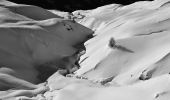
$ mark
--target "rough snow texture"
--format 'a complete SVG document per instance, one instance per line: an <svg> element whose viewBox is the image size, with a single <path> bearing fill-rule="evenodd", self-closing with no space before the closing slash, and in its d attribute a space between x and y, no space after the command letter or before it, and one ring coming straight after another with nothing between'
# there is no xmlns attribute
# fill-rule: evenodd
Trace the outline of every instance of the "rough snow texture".
<svg viewBox="0 0 170 100"><path fill-rule="evenodd" d="M138 79L143 73L145 77L154 78L158 77L162 75L170 72L169 64L170 42L170 36L169 32L170 24L169 26L170 20L170 16L168 0L167 1L155 0L157 1L149 2L143 1L139 2L126 6L122 6L113 4L102 7L100 7L85 14L85 18L79 21L82 24L94 30L95 30L94 38L91 39L85 43L86 47L86 54L82 56L80 61L81 67L76 73L78 75L84 75L91 79L100 79L114 76L113 82L116 82L120 84L129 84L140 81ZM116 45L111 47L110 44Z"/></svg>
<svg viewBox="0 0 170 100"><path fill-rule="evenodd" d="M69 77L65 77L59 74L63 72L57 72L50 77L47 81L46 86L50 89L42 93L40 92L45 88L39 88L31 91L32 94L36 94L38 96L25 96L23 93L19 98L18 94L14 99L21 98L25 98L25 100L29 100L28 98L32 98L31 100L170 100L170 74L169 76L170 69L170 4L170 0L156 0L151 2L147 1L136 2L136 3L127 6L123 6L115 4L108 5L91 10L85 11L81 10L73 12L73 18L79 23L95 31L93 35L94 37L85 42L86 52L80 59L79 63L81 68L74 73L78 76ZM37 24L40 25L49 25L49 23L54 21L48 21L39 21L44 24ZM77 27L75 28L79 33L83 30ZM8 94L8 91L4 91L0 94ZM11 26L3 23L2 26ZM68 49L72 50L69 48L64 48L60 51ZM60 32L65 33L62 29ZM71 39L69 43L75 39ZM44 59L44 56L39 57ZM70 38L77 36L77 34ZM66 35L62 37L68 37ZM65 13L62 15L65 16Z"/></svg>

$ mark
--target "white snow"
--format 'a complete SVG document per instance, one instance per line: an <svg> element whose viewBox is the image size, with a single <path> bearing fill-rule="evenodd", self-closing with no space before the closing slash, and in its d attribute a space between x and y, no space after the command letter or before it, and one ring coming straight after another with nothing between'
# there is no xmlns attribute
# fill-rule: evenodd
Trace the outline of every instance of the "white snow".
<svg viewBox="0 0 170 100"><path fill-rule="evenodd" d="M143 1L124 6L117 4L112 4L85 11L83 10L74 11L73 16L78 23L69 20L61 19L61 17L67 18L69 13L57 11L49 11L38 7L25 5L19 5L7 2L7 1L2 0L0 4L5 5L0 7L0 64L4 65L13 66L9 68L3 67L0 68L0 72L3 73L14 74L21 71L22 73L15 75L29 81L33 81L28 77L21 77L25 74L29 75L33 74L32 77L37 74L34 70L24 71L25 68L29 69L34 63L42 63L74 54L77 50L73 46L88 38L86 37L94 32L94 37L88 40L84 43L86 50L85 54L81 56L79 63L80 63L80 69L75 72L75 75L88 78L86 79L79 79L72 77L64 77L57 72L48 79L47 87L48 85L50 90L36 97L32 97L32 99L40 100L39 96L48 100L170 100L170 21L170 8L169 4L170 0ZM9 91L1 91L0 96L7 93ZM101 82L106 82L108 78L114 78L105 84ZM37 9L30 13L26 12L32 11L32 9ZM108 45L112 42L111 47Z"/></svg>

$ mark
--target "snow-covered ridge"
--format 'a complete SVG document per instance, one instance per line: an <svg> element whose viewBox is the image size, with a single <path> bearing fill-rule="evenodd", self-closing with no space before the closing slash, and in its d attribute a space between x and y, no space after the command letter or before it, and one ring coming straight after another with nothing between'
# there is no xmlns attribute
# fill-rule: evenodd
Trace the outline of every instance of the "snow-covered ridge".
<svg viewBox="0 0 170 100"><path fill-rule="evenodd" d="M76 73L77 75L81 75L85 74L85 76L89 76L91 78L97 79L111 77L115 76L114 80L119 82L119 80L124 81L135 81L142 72L148 70L153 70L154 76L158 76L162 74L165 74L169 72L168 68L162 68L168 65L163 63L162 64L162 59L166 57L168 61L168 56L170 51L169 30L170 26L169 24L170 14L169 12L170 8L168 5L169 0L165 1L157 0L152 2L146 1L137 2L128 6L124 6L113 4L101 7L87 12L85 11L77 11L73 12L73 13L85 16L87 16L77 22L94 30L95 31L94 35L95 37L89 40L85 43L86 47L86 54L81 57L80 63L81 67ZM119 47L123 47L127 49L126 51L116 47L112 48L109 45L109 43L111 38L113 38L115 43ZM127 50L131 50L134 52L129 52ZM162 70L158 71L157 69Z"/></svg>
<svg viewBox="0 0 170 100"><path fill-rule="evenodd" d="M20 79L23 79L30 82L36 83L40 82L38 77L40 76L35 67L40 66L47 63L50 63L54 65L57 63L56 68L52 68L55 72L59 66L60 67L65 62L61 59L72 59L67 61L69 69L72 67L77 59L75 54L82 48L77 48L78 45L84 47L81 43L87 40L89 36L93 33L93 31L71 20L64 19L58 15L54 14L49 11L39 7L27 5L15 4L7 1L1 0L0 5L0 75L3 74L2 77L5 74L13 76ZM0 78L0 88L8 86L10 84L3 83L4 79ZM63 69L67 66L62 66ZM48 66L45 68L50 69ZM37 69L42 69L41 67Z"/></svg>
<svg viewBox="0 0 170 100"><path fill-rule="evenodd" d="M169 100L170 96L170 19L170 0L143 1L134 3L130 5L124 6L117 4L112 4L85 11L81 10L76 11L71 14L66 12L62 12L53 10L51 12L38 7L32 6L20 5L9 3L6 1L0 3L6 6L1 6L0 13L2 13L0 17L1 22L0 25L0 35L3 34L0 38L1 43L0 48L2 52L0 54L2 58L1 62L9 64L9 57L11 60L11 64L16 66L16 64L21 65L18 69L22 68L21 66L39 62L40 63L56 58L68 57L72 59L67 62L72 65L75 61L74 55L77 50L78 49L73 46L78 43L82 43L82 40L86 40L88 36L94 32L93 37L84 43L86 49L85 54L81 56L79 62L81 68L74 72L74 75L63 76L64 71L59 71L57 72L47 79L47 83L38 84L27 83L28 88L21 87L21 90L15 89L7 91L0 91L0 98L11 100L9 99L16 100L21 98L24 100ZM61 19L61 17L73 19L79 23L69 20ZM33 13L25 13L31 9L38 9L33 11ZM13 72L9 68L2 71ZM27 73L32 73L37 74L31 70ZM43 13L38 14L41 9ZM15 57L13 60L10 56ZM29 55L33 53L33 57ZM16 69L16 67L12 67L11 68ZM25 46L27 43L27 49ZM82 25L87 27L80 26Z"/></svg>

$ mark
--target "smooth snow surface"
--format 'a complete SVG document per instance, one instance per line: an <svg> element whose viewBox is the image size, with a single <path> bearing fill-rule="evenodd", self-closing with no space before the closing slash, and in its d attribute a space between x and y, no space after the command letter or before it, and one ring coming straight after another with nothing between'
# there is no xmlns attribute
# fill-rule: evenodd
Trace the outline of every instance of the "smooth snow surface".
<svg viewBox="0 0 170 100"><path fill-rule="evenodd" d="M38 74L34 67L45 63L58 61L61 62L60 60L67 57L71 57L80 49L75 47L87 39L89 35L93 34L93 31L73 21L64 19L61 17L54 14L49 11L39 7L26 5L20 5L1 0L0 5L0 73L11 75L18 78L24 79L30 82L36 83L38 82L37 75ZM5 82L0 82L0 88L7 84Z"/></svg>

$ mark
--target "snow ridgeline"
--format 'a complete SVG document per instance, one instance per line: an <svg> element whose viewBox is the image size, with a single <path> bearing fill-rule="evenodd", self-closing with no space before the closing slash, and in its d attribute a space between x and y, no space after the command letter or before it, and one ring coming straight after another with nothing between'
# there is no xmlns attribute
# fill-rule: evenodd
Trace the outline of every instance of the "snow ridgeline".
<svg viewBox="0 0 170 100"><path fill-rule="evenodd" d="M15 92L9 93L6 91L1 92L1 95L7 94L5 99L12 99L12 100L21 98L27 100L96 100L155 100L169 100L170 96L170 74L169 76L170 69L169 64L170 66L170 36L169 32L170 26L170 0L157 0L153 1L145 1L137 2L133 4L125 6L114 4L108 5L91 10L85 11L81 10L73 12L73 16L74 20L83 25L95 31L93 38L85 42L86 52L80 59L79 63L81 68L75 72L75 76L71 77L66 77L60 74L64 72L57 72L48 78L47 82L44 86L49 88L44 90L43 86L40 85L40 88L29 90L15 90ZM69 17L68 13L63 13L61 11L58 15ZM63 34L66 32L62 30ZM81 30L75 29L79 31Z"/></svg>
<svg viewBox="0 0 170 100"><path fill-rule="evenodd" d="M85 49L83 42L85 42L93 32L93 31L79 24L72 20L65 19L49 11L39 7L27 5L17 4L3 0L0 0L0 90L5 90L13 88L24 89L34 89L39 87L38 83L46 81L46 79L54 73L59 69L67 69L68 72L73 72L78 67L77 61L79 58L79 52Z"/></svg>

